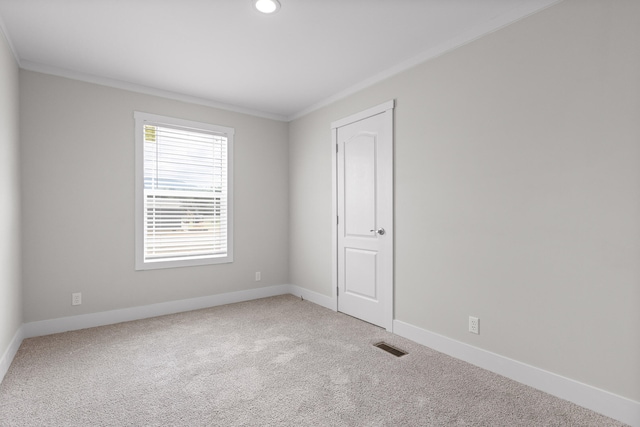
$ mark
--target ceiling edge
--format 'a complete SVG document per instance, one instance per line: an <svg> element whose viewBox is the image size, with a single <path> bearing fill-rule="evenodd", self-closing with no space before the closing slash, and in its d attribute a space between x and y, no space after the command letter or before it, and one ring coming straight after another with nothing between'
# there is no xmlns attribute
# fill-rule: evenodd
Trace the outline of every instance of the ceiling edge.
<svg viewBox="0 0 640 427"><path fill-rule="evenodd" d="M564 0L541 0L536 7L524 6L514 9L507 13L502 14L464 33L457 37L423 52L397 65L366 79L361 82L287 117L287 121L292 121L319 109L334 103L364 89L409 69L454 50L530 16L563 1Z"/></svg>
<svg viewBox="0 0 640 427"><path fill-rule="evenodd" d="M0 15L0 32L6 40L19 67L23 69L120 89L224 110L279 121L289 122L336 102L364 89L427 61L438 57L521 20L563 1L564 0L540 0L537 6L524 6L518 7L468 31L453 39L433 48L427 50L401 63L314 104L289 116L280 115L222 103L210 99L197 97L114 79L92 75L27 61L21 60L9 36L4 22Z"/></svg>
<svg viewBox="0 0 640 427"><path fill-rule="evenodd" d="M138 93L160 97L219 109L254 116L279 121L288 121L286 116L235 106L214 101L209 99L192 96L128 82L74 71L23 60L19 64L22 69L90 83Z"/></svg>
<svg viewBox="0 0 640 427"><path fill-rule="evenodd" d="M21 62L14 45L10 37L7 29L1 16L0 17L0 35L3 36L7 43L9 47L18 66L19 67L21 67Z"/></svg>

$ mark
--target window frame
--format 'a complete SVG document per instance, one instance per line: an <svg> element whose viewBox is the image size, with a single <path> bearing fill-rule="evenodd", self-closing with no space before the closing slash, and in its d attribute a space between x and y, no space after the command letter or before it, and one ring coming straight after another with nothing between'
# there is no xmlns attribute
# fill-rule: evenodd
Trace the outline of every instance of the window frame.
<svg viewBox="0 0 640 427"><path fill-rule="evenodd" d="M233 172L233 164L234 128L142 112L134 111L135 131L135 270L146 270L220 264L233 262ZM227 138L227 250L226 256L220 256L192 259L145 261L144 256L145 228L144 217L145 213L144 202L144 128L145 124L163 125L186 128L194 130L223 135Z"/></svg>

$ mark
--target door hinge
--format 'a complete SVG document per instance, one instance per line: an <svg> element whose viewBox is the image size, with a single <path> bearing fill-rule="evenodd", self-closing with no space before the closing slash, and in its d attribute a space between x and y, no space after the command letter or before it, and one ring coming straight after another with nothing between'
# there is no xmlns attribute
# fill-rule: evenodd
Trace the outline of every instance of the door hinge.
<svg viewBox="0 0 640 427"><path fill-rule="evenodd" d="M339 296L339 287L335 288L337 289L337 296Z"/></svg>
<svg viewBox="0 0 640 427"><path fill-rule="evenodd" d="M339 149L338 147L340 146L337 144L336 145L336 153L338 153Z"/></svg>
<svg viewBox="0 0 640 427"><path fill-rule="evenodd" d="M337 216L337 223L339 226L339 216Z"/></svg>

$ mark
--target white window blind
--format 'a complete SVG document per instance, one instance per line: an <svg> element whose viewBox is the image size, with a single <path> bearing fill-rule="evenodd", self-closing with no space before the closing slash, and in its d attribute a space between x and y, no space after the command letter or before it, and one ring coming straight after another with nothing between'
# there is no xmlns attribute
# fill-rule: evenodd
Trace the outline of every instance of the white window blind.
<svg viewBox="0 0 640 427"><path fill-rule="evenodd" d="M139 205L139 235L137 262L137 269L160 268L232 261L231 220L230 143L233 133L233 129L136 113L136 127L142 147L137 147L142 157L141 186L143 191L138 191Z"/></svg>

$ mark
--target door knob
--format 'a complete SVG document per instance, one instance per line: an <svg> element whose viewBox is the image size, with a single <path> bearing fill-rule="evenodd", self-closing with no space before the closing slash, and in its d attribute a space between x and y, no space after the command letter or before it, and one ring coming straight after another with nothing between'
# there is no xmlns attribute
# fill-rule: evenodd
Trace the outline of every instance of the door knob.
<svg viewBox="0 0 640 427"><path fill-rule="evenodd" d="M374 229L370 230L370 232L374 232L380 235L384 235L385 233L385 232L384 228L380 228L376 230Z"/></svg>

